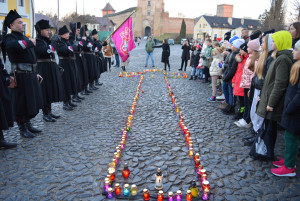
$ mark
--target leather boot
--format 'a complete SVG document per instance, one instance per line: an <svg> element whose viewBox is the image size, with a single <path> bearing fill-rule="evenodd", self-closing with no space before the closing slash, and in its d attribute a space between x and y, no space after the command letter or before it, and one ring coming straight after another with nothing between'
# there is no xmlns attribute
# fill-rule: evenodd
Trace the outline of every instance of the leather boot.
<svg viewBox="0 0 300 201"><path fill-rule="evenodd" d="M85 88L81 93L83 95L89 95L89 94L86 90Z"/></svg>
<svg viewBox="0 0 300 201"><path fill-rule="evenodd" d="M232 119L234 120L238 120L242 118L243 116L243 112L242 114L239 108L237 112L235 115Z"/></svg>
<svg viewBox="0 0 300 201"><path fill-rule="evenodd" d="M182 68L179 68L181 69L177 69L180 71L182 71Z"/></svg>
<svg viewBox="0 0 300 201"><path fill-rule="evenodd" d="M245 146L249 146L253 145L254 141L255 141L255 137L252 137L252 138L245 140L244 143Z"/></svg>
<svg viewBox="0 0 300 201"><path fill-rule="evenodd" d="M0 131L0 148L3 148L8 149L16 147L18 145L15 143L11 143L7 142L4 140L4 136L2 131Z"/></svg>
<svg viewBox="0 0 300 201"><path fill-rule="evenodd" d="M27 123L26 121L26 126L28 130L32 133L39 133L43 131L34 127L33 126L31 122L30 121L29 119Z"/></svg>
<svg viewBox="0 0 300 201"><path fill-rule="evenodd" d="M85 89L87 93L93 93L93 91L89 90L87 86L86 89Z"/></svg>
<svg viewBox="0 0 300 201"><path fill-rule="evenodd" d="M76 107L78 106L70 101L67 103L72 107Z"/></svg>
<svg viewBox="0 0 300 201"><path fill-rule="evenodd" d="M191 76L189 80L193 80L193 76Z"/></svg>
<svg viewBox="0 0 300 201"><path fill-rule="evenodd" d="M86 99L79 93L78 92L77 97L78 99L82 100Z"/></svg>
<svg viewBox="0 0 300 201"><path fill-rule="evenodd" d="M43 111L43 119L47 122L55 122L56 120L49 115L49 106L44 106Z"/></svg>
<svg viewBox="0 0 300 201"><path fill-rule="evenodd" d="M90 89L93 90L98 90L98 88L93 85L95 84L91 83L90 84Z"/></svg>
<svg viewBox="0 0 300 201"><path fill-rule="evenodd" d="M64 102L63 107L63 109L69 111L73 110L73 107L68 104L68 102Z"/></svg>
<svg viewBox="0 0 300 201"><path fill-rule="evenodd" d="M75 95L73 95L72 100L72 101L77 103L82 101Z"/></svg>
<svg viewBox="0 0 300 201"><path fill-rule="evenodd" d="M18 123L18 125L20 133L21 136L27 138L34 138L36 135L30 132L27 127L25 123Z"/></svg>
<svg viewBox="0 0 300 201"><path fill-rule="evenodd" d="M195 75L194 80L197 80L197 76L196 77Z"/></svg>

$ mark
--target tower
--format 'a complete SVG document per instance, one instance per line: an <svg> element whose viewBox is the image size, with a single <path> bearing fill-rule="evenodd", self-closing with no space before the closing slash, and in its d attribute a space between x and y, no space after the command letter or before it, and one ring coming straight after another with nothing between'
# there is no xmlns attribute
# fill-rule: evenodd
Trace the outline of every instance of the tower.
<svg viewBox="0 0 300 201"><path fill-rule="evenodd" d="M102 10L102 16L105 16L106 15L115 13L115 11L111 5L112 4L108 3L106 5Z"/></svg>
<svg viewBox="0 0 300 201"><path fill-rule="evenodd" d="M216 15L220 17L231 17L232 19L233 15L233 5L223 4L219 5L217 5L217 13Z"/></svg>

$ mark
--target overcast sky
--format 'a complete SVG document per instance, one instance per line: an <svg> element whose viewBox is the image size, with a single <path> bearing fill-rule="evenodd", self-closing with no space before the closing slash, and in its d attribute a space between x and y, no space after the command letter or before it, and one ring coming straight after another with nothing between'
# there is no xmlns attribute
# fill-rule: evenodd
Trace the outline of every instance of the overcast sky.
<svg viewBox="0 0 300 201"><path fill-rule="evenodd" d="M270 5L270 0L183 0L165 0L165 11L169 12L171 17L175 17L178 16L178 13L183 13L186 17L190 18L194 18L204 14L209 14L216 15L217 4L233 4L234 6L233 17L241 18L244 17L250 17L256 19L265 9L269 9ZM137 0L77 0L78 13L81 14L83 13L83 2L84 6L85 14L89 14L98 16L102 16L101 10L105 6L107 2L110 2L114 9L118 12L124 10L128 8L137 6ZM41 11L52 11L53 13L57 13L57 0L48 1L42 0L35 0L36 12ZM75 12L76 8L76 0L59 0L60 4L60 16L63 16L68 13ZM288 4L287 10L291 12L292 11L291 4L290 6L292 0L286 0Z"/></svg>

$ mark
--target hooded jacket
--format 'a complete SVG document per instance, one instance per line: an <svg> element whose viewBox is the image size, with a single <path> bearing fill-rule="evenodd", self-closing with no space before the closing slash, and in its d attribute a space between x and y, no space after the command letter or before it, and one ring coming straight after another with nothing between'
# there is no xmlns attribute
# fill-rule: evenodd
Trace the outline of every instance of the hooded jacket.
<svg viewBox="0 0 300 201"><path fill-rule="evenodd" d="M280 121L282 114L283 110L284 100L285 93L289 83L290 72L293 62L293 58L292 53L290 49L292 44L292 38L291 34L287 31L280 31L273 34L272 37L276 45L277 49L276 59L272 62L267 73L261 93L261 95L257 110L257 114L262 117L265 117L266 113L266 107L269 106L273 108L274 117L273 115L273 121ZM271 119L271 112L269 112L266 117L267 119Z"/></svg>
<svg viewBox="0 0 300 201"><path fill-rule="evenodd" d="M221 53L215 56L213 56L213 60L209 69L209 72L211 76L221 76L222 74L222 68L219 67L220 62L223 62L223 58L224 58L222 54Z"/></svg>
<svg viewBox="0 0 300 201"><path fill-rule="evenodd" d="M242 88L246 88L249 89L251 85L252 78L254 77L254 72L252 71L248 68L250 64L252 56L252 54L249 54L249 56L246 62L243 70L243 74L242 74L240 87ZM257 65L257 61L255 61L255 66Z"/></svg>
<svg viewBox="0 0 300 201"><path fill-rule="evenodd" d="M242 78L243 70L245 66L246 61L247 61L249 56L250 55L242 56L239 54L237 54L235 59L238 65L237 64L237 69L235 74L233 78L232 77L232 82L234 85L233 90L233 94L236 96L244 96L244 89L240 87L241 82Z"/></svg>

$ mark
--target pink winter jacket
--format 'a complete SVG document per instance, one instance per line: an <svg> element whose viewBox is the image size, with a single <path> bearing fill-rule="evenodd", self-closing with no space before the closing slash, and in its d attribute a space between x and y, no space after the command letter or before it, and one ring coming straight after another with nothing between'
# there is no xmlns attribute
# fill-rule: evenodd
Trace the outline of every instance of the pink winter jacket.
<svg viewBox="0 0 300 201"><path fill-rule="evenodd" d="M252 79L254 77L255 73L248 69L248 67L250 63L252 55L253 54L250 54L246 62L244 67L243 72L241 79L240 87L243 88L250 88ZM256 60L255 65L256 67L257 62Z"/></svg>

